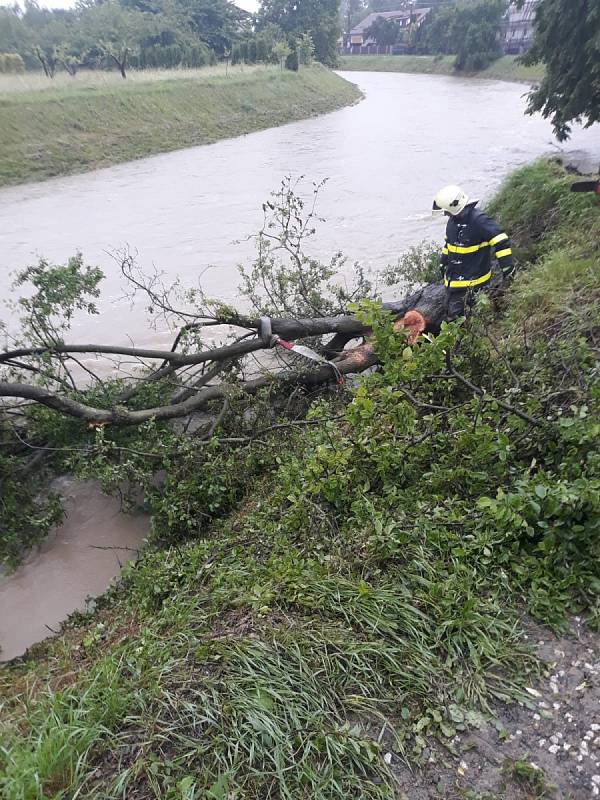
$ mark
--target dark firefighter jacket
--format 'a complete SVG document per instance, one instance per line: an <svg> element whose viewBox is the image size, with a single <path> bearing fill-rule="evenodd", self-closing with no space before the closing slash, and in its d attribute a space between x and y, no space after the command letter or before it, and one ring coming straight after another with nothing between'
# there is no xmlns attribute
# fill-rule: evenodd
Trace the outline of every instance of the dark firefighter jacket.
<svg viewBox="0 0 600 800"><path fill-rule="evenodd" d="M472 204L467 205L463 214L457 217L449 217L446 230L446 242L443 249L441 263L444 273L444 285L451 289L463 289L487 283L491 277L491 252L492 248L505 276L511 275L514 267L511 248L509 239L496 222Z"/></svg>

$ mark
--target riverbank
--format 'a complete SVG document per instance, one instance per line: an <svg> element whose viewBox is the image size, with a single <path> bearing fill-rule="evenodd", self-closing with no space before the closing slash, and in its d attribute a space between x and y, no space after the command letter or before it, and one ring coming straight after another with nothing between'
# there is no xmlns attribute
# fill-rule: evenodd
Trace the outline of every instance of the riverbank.
<svg viewBox="0 0 600 800"><path fill-rule="evenodd" d="M275 421L261 397L239 428L233 407L220 421L221 441L203 449L165 428L103 430L99 458L83 457L80 468L120 487L126 478L145 482L154 531L148 548L95 613L72 621L66 632L0 672L0 793L9 800L33 800L41 796L206 798L307 797L317 800L441 800L541 797L587 799L597 785L600 733L596 719L600 687L600 540L599 379L600 207L593 196L569 193L570 176L555 162L541 162L515 172L489 207L509 232L520 269L495 310L484 295L468 326L453 323L429 340L408 347L374 305L364 306L382 366L351 389L338 388L311 406L307 416ZM152 491L152 477L164 468L164 482Z"/></svg>
<svg viewBox="0 0 600 800"><path fill-rule="evenodd" d="M377 56L361 55L359 56L341 56L340 61L340 69L347 71L372 71L448 75L458 75L462 77L469 77L502 80L529 83L536 83L542 79L544 70L542 65L527 67L518 63L516 56L505 56L497 60L484 70L473 73L456 73L454 69L455 56L442 56L444 57L403 55L393 56Z"/></svg>
<svg viewBox="0 0 600 800"><path fill-rule="evenodd" d="M274 67L234 68L226 75L211 68L175 75L171 72L151 73L146 80L138 74L132 80L107 82L85 75L39 89L31 86L19 76L15 76L10 91L5 78L0 88L0 186L86 171L172 150L205 144L329 112L357 101L362 96L355 86L327 69L316 65L296 73Z"/></svg>

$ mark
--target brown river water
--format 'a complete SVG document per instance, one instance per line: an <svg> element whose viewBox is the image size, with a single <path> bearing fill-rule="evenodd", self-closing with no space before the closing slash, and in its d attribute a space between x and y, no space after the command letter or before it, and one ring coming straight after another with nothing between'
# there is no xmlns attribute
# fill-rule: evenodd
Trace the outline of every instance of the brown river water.
<svg viewBox="0 0 600 800"><path fill-rule="evenodd" d="M123 298L123 286L111 252L128 245L142 270L161 270L167 283L179 276L187 286L195 283L200 275L207 294L229 301L238 299L237 264L251 262L254 244L247 239L261 227L263 203L285 175L304 176L307 194L312 182L328 178L317 212L328 221L318 227L310 252L325 259L342 249L351 264L358 261L375 270L395 261L400 253L423 239L441 239L445 221L431 218L431 197L445 183L462 183L472 196L488 198L510 171L540 155L561 150L545 119L524 116L526 85L449 77L356 72L344 74L366 93L363 102L334 113L202 147L182 150L80 175L0 190L0 298L7 298L13 270L34 262L39 255L60 263L80 249L87 263L101 266L107 275L97 317L76 319L69 339L113 343L134 341L139 346L171 344L171 332L150 326L142 303L133 306ZM101 594L134 550L93 549L99 547L138 548L148 529L146 518L120 515L117 500L103 496L95 485L62 479L68 514L66 521L13 575L0 579L0 659L10 659L50 633L72 610L85 607L85 597ZM600 126L585 131L576 127L565 151L588 155L592 163L600 164ZM0 320L12 325L11 311L0 306Z"/></svg>
<svg viewBox="0 0 600 800"><path fill-rule="evenodd" d="M58 629L62 621L76 609L83 610L86 606L86 598L93 598L103 593L126 562L136 557L140 546L149 529L149 521L146 515L126 515L121 513L119 500L103 495L95 482L81 482L65 477L54 481L53 489L61 494L66 512L66 519L47 539L40 548L31 554L14 573L0 581L0 661L9 660L23 653L32 643L42 640Z"/></svg>

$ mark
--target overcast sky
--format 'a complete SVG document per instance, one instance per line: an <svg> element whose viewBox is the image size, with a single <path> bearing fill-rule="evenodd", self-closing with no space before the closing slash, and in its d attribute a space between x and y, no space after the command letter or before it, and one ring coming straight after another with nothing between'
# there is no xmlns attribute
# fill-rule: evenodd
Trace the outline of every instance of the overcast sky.
<svg viewBox="0 0 600 800"><path fill-rule="evenodd" d="M43 7L54 8L72 8L75 4L76 0L39 0L39 5ZM236 5L250 12L255 12L258 8L258 0L235 0ZM0 0L0 5L12 5L15 0Z"/></svg>

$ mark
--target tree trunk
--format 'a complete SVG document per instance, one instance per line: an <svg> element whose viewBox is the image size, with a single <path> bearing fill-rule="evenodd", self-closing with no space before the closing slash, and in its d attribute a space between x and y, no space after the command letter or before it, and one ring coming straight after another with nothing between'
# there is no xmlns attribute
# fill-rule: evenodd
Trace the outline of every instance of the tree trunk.
<svg viewBox="0 0 600 800"><path fill-rule="evenodd" d="M397 319L396 324L403 320L402 327L410 327L413 341L422 331L437 332L445 316L446 310L446 293L443 286L436 284L430 284L399 301L383 303L383 308L393 313ZM326 354L330 358L340 357L346 344L353 339L368 332L364 326L360 326L353 317L336 317L330 319L336 323L334 336L327 344ZM276 325L274 325L275 332L279 332Z"/></svg>
<svg viewBox="0 0 600 800"><path fill-rule="evenodd" d="M417 293L399 303L385 304L396 311L397 318L394 324L394 329L398 331L404 329L408 331L408 342L413 344L421 333L428 332L437 332L446 315L446 291L444 287L438 284L429 284ZM360 372L372 365L375 354L373 345L368 341L348 351L339 352L334 361L338 367L343 367L343 372L354 371ZM338 345L342 343L342 338L349 334L337 334L332 342L336 339ZM328 350L330 350L332 343L329 343Z"/></svg>
<svg viewBox="0 0 600 800"><path fill-rule="evenodd" d="M40 49L41 48L36 48L35 52L43 68L45 74L47 78L53 79L55 74L56 66L56 62L52 59L45 56Z"/></svg>
<svg viewBox="0 0 600 800"><path fill-rule="evenodd" d="M67 72L71 77L75 77L77 72L77 66L74 64L72 64L65 60L60 61Z"/></svg>
<svg viewBox="0 0 600 800"><path fill-rule="evenodd" d="M109 54L117 66L123 79L126 79L126 66L128 51L126 49L117 56L113 53Z"/></svg>

